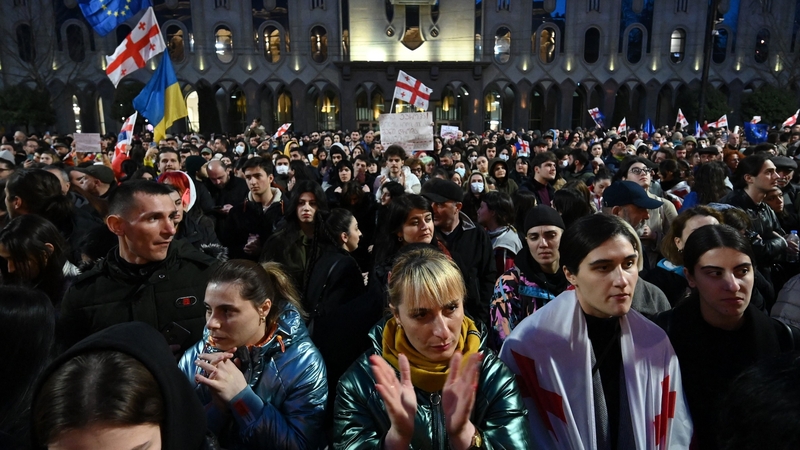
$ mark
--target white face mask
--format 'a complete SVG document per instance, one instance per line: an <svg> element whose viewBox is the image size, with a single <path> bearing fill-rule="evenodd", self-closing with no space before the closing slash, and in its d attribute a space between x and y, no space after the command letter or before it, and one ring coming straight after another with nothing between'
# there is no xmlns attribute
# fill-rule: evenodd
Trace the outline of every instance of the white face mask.
<svg viewBox="0 0 800 450"><path fill-rule="evenodd" d="M567 167L569 165L569 161L567 160L564 160L560 161L560 166L563 168Z"/></svg>
<svg viewBox="0 0 800 450"><path fill-rule="evenodd" d="M509 158L510 157L506 154L500 154L499 158L504 161L507 161Z"/></svg>
<svg viewBox="0 0 800 450"><path fill-rule="evenodd" d="M465 176L465 168L458 167L460 168L454 168L454 172L459 174L462 178Z"/></svg>
<svg viewBox="0 0 800 450"><path fill-rule="evenodd" d="M287 165L281 165L275 167L276 173L280 175L288 174L289 170L289 166Z"/></svg>
<svg viewBox="0 0 800 450"><path fill-rule="evenodd" d="M236 149L235 147L235 152L236 154L240 155L244 153L245 147L244 145L237 145Z"/></svg>
<svg viewBox="0 0 800 450"><path fill-rule="evenodd" d="M480 193L484 191L484 184L481 182L472 182L470 186L471 186L471 191L475 193Z"/></svg>

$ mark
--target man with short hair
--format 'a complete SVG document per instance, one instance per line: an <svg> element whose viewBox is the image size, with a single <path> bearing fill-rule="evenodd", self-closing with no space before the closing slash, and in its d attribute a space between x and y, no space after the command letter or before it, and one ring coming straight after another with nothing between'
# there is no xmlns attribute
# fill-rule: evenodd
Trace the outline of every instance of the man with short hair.
<svg viewBox="0 0 800 450"><path fill-rule="evenodd" d="M386 165L381 171L381 175L376 178L373 188L377 200L380 201L381 190L381 186L388 181L395 181L401 184L404 188L406 193L412 193L416 194L420 192L421 185L418 177L411 173L410 168L404 165L406 154L404 149L400 145L393 144L387 148L385 153Z"/></svg>
<svg viewBox="0 0 800 450"><path fill-rule="evenodd" d="M704 164L713 161L722 161L722 153L717 146L709 146L705 147L696 150L700 157L700 164Z"/></svg>
<svg viewBox="0 0 800 450"><path fill-rule="evenodd" d="M76 168L71 172L76 174L76 185L89 194L105 199L113 192L117 185L117 181L114 175L113 170L106 166L102 165L92 165L87 167L80 167Z"/></svg>
<svg viewBox="0 0 800 450"><path fill-rule="evenodd" d="M233 175L230 168L226 164L219 160L213 160L208 163L207 168L208 178L206 184L214 204L214 211L213 216L217 219L216 226L218 236L222 236L228 231L224 229L226 216L234 205L238 205L245 200L249 192L247 184L244 180Z"/></svg>
<svg viewBox="0 0 800 450"><path fill-rule="evenodd" d="M274 159L275 169L275 175L274 182L280 187L283 192L287 192L288 188L290 164L290 159L288 156L281 153Z"/></svg>
<svg viewBox="0 0 800 450"><path fill-rule="evenodd" d="M6 150L2 150L0 153L0 180L5 180L13 173L16 168L15 162L14 155Z"/></svg>
<svg viewBox="0 0 800 450"><path fill-rule="evenodd" d="M552 202L555 191L552 185L556 178L556 165L557 157L553 152L547 151L535 155L531 162L534 171L533 176L523 183L520 189L526 190L535 193L538 205L552 206Z"/></svg>
<svg viewBox="0 0 800 450"><path fill-rule="evenodd" d="M603 161L607 169L614 174L619 168L623 159L627 156L627 149L625 141L621 139L613 139L609 146L609 154Z"/></svg>
<svg viewBox="0 0 800 450"><path fill-rule="evenodd" d="M800 205L800 187L792 182L794 172L797 168L797 162L792 158L784 156L777 156L770 159L773 163L779 176L777 186L781 191L784 204L784 208L787 213L793 216L797 216Z"/></svg>
<svg viewBox="0 0 800 450"><path fill-rule="evenodd" d="M467 295L464 301L465 309L474 320L489 324L489 304L496 279L496 264L494 260L492 246L488 236L481 228L476 226L468 216L462 212L463 190L452 181L433 178L422 187L420 194L431 202L433 213L433 219L436 231L440 233L453 260L462 272L467 288Z"/></svg>
<svg viewBox="0 0 800 450"><path fill-rule="evenodd" d="M109 214L105 221L108 227L118 238L118 245L111 250L106 258L76 278L63 299L57 328L58 342L66 348L93 333L122 322L142 321L163 332L173 350L182 352L202 338L205 321L205 307L203 301L206 282L216 263L215 259L197 250L188 242L173 239L176 231L173 219L177 211L167 186L149 181L130 181L119 186L109 199Z"/></svg>
<svg viewBox="0 0 800 450"><path fill-rule="evenodd" d="M222 235L222 243L228 248L230 258L234 259L239 258L257 261L262 251L263 245L272 234L278 221L283 217L284 207L281 190L272 186L273 178L273 162L267 158L255 157L246 161L242 168L249 191L245 200L236 205L229 211L225 226L226 233Z"/></svg>

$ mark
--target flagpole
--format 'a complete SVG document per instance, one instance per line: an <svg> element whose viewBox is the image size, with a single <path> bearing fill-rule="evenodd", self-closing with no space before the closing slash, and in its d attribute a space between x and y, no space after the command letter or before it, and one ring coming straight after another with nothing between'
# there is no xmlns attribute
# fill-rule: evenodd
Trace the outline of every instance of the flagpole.
<svg viewBox="0 0 800 450"><path fill-rule="evenodd" d="M394 113L394 108L395 98L393 97L390 109L390 113Z"/></svg>

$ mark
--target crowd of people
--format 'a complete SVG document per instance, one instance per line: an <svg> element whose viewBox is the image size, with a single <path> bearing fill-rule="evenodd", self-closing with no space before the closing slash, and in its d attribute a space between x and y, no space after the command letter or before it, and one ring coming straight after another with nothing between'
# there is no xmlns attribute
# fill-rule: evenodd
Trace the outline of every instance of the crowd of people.
<svg viewBox="0 0 800 450"><path fill-rule="evenodd" d="M155 143L145 130L122 152L115 151L116 138L107 135L96 153L76 153L70 136L13 134L0 143L0 323L15 370L2 371L8 387L0 398L0 448L76 448L477 449L512 448L727 449L800 447L800 357L800 266L796 233L800 225L800 125L772 132L767 143L750 144L736 132L711 128L698 138L667 126L652 133L611 129L488 131L434 139L433 149L409 153L400 144L385 145L375 131L287 133L273 139L256 119L241 135L172 135Z"/></svg>

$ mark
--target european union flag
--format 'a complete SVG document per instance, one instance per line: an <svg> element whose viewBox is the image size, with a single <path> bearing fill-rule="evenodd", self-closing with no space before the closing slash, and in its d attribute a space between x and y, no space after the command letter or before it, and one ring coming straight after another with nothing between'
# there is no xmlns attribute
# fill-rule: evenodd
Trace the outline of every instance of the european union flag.
<svg viewBox="0 0 800 450"><path fill-rule="evenodd" d="M154 142L158 142L165 137L167 128L176 120L188 115L186 105L168 53L164 51L161 62L150 80L140 93L133 101L134 108L154 126L153 138Z"/></svg>
<svg viewBox="0 0 800 450"><path fill-rule="evenodd" d="M151 6L150 0L79 0L79 6L85 17L89 23L99 35L104 36L113 30L120 24L131 18L142 9Z"/></svg>
<svg viewBox="0 0 800 450"><path fill-rule="evenodd" d="M744 124L745 134L746 138L749 143L762 143L767 141L768 135L768 126L765 124L754 124L748 122Z"/></svg>

